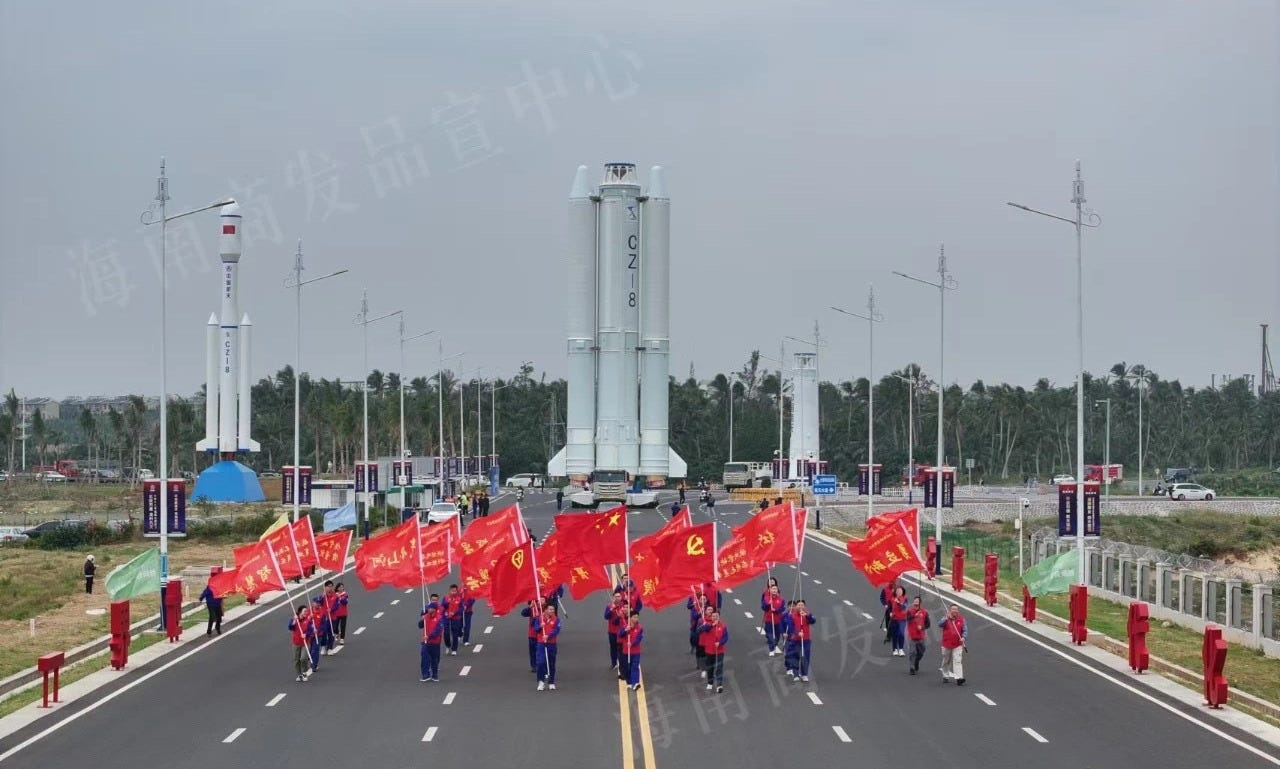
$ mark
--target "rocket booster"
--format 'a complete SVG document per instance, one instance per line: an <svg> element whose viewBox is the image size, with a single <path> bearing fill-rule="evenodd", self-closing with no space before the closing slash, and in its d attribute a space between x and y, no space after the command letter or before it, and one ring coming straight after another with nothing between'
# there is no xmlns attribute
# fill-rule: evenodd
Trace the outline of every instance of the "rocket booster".
<svg viewBox="0 0 1280 769"><path fill-rule="evenodd" d="M210 317L207 339L206 426L204 440L197 444L198 450L225 455L259 451L259 444L250 438L251 410L249 376L249 343L250 323L247 315L241 316L238 307L238 268L242 250L242 218L239 206L233 203L221 208L219 246L220 268L220 310L216 317Z"/></svg>

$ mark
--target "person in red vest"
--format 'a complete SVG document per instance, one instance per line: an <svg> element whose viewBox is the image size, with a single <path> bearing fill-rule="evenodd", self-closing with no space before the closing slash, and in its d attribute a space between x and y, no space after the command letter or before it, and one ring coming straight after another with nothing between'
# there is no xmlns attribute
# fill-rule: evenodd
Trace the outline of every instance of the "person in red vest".
<svg viewBox="0 0 1280 769"><path fill-rule="evenodd" d="M440 611L437 603L431 602L425 607L417 626L423 630L421 646L421 676L420 681L425 682L429 681L438 682L442 637L445 632L446 620Z"/></svg>
<svg viewBox="0 0 1280 769"><path fill-rule="evenodd" d="M465 584L460 588L460 595L464 607L463 646L470 646L470 636L476 599L469 592ZM487 506L487 498L485 503Z"/></svg>
<svg viewBox="0 0 1280 769"><path fill-rule="evenodd" d="M908 601L905 588L899 585L895 587L892 593L888 607L890 612L889 622L893 656L906 656L905 647L905 627L907 615Z"/></svg>
<svg viewBox="0 0 1280 769"><path fill-rule="evenodd" d="M349 598L343 582L336 583L334 594L335 598L333 613L335 620L335 631L339 645L345 645L345 636L349 605Z"/></svg>
<svg viewBox="0 0 1280 769"><path fill-rule="evenodd" d="M910 666L909 673L914 676L918 671L919 665L925 654L926 631L931 627L929 613L923 607L921 597L916 595L908 609L906 622L907 636L911 643L911 649L909 657Z"/></svg>
<svg viewBox="0 0 1280 769"><path fill-rule="evenodd" d="M534 619L533 628L537 637L537 669L538 681L537 690L542 691L546 685L552 691L556 690L555 678L557 651L557 639L562 625L554 604L548 603L543 610L542 614Z"/></svg>
<svg viewBox="0 0 1280 769"><path fill-rule="evenodd" d="M604 610L604 619L606 620L611 661L611 667L615 672L619 670L619 635L628 621L626 609L622 593L618 591Z"/></svg>
<svg viewBox="0 0 1280 769"><path fill-rule="evenodd" d="M534 628L534 622L541 614L545 605L542 599L535 599L528 602L527 606L521 610L521 616L528 618L527 641L528 639L529 660L532 674L538 674L537 650L537 632Z"/></svg>
<svg viewBox="0 0 1280 769"><path fill-rule="evenodd" d="M442 607L447 623L445 638L445 645L451 655L455 657L461 644L464 628L464 617L465 609L463 597L459 591L459 587L456 583L451 585L447 594L442 602Z"/></svg>
<svg viewBox="0 0 1280 769"><path fill-rule="evenodd" d="M643 636L643 629L639 621L638 611L633 609L629 612L628 625L619 634L619 644L622 657L625 661L626 681L629 689L636 690L640 689L640 670Z"/></svg>
<svg viewBox="0 0 1280 769"><path fill-rule="evenodd" d="M774 656L781 650L777 649L782 638L782 621L786 608L785 602L776 585L770 585L762 596L761 601L762 622L770 657Z"/></svg>
<svg viewBox="0 0 1280 769"><path fill-rule="evenodd" d="M892 640L893 629L891 617L891 605L892 597L897 586L896 579L891 581L883 587L880 593L880 602L884 608L882 626L885 631L885 635L883 643L889 644Z"/></svg>
<svg viewBox="0 0 1280 769"><path fill-rule="evenodd" d="M714 610L707 598L702 596L699 610L691 610L691 625L690 640L695 646L695 664L702 678L707 678L706 663L706 653L704 643L704 634L703 627L711 623L711 614Z"/></svg>
<svg viewBox="0 0 1280 769"><path fill-rule="evenodd" d="M712 609L710 615L710 621L703 624L700 628L701 637L706 663L707 690L715 689L717 693L723 692L723 671L725 650L729 639L728 629L721 621L719 612Z"/></svg>
<svg viewBox="0 0 1280 769"><path fill-rule="evenodd" d="M697 629L702 622L705 607L710 605L708 599L701 589L695 587L693 593L686 602L686 607L690 617L690 634L689 638L691 653L697 654L697 667L701 670L702 661L698 639Z"/></svg>
<svg viewBox="0 0 1280 769"><path fill-rule="evenodd" d="M288 628L291 632L296 680L300 682L306 681L310 674L310 657L308 651L311 640L314 636L314 630L307 605L301 604L296 607L295 616L288 622Z"/></svg>
<svg viewBox="0 0 1280 769"><path fill-rule="evenodd" d="M958 686L964 684L963 658L966 650L967 625L956 604L950 604L946 616L941 622L942 636L941 645L943 654L941 671L945 683L954 678Z"/></svg>
<svg viewBox="0 0 1280 769"><path fill-rule="evenodd" d="M793 680L810 681L808 676L811 656L811 627L815 622L815 618L807 610L807 605L803 599L798 599L784 618L784 629L787 640L787 649L786 653L787 667Z"/></svg>
<svg viewBox="0 0 1280 769"><path fill-rule="evenodd" d="M629 611L641 611L643 607L640 590L634 581L625 573L623 573L618 584L614 588L615 592L623 592L625 601L628 607Z"/></svg>

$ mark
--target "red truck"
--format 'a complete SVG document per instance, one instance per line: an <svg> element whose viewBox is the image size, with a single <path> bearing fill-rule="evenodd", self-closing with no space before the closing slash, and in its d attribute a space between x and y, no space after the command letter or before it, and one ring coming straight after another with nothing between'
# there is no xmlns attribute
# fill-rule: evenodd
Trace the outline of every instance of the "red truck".
<svg viewBox="0 0 1280 769"><path fill-rule="evenodd" d="M66 477L67 480L72 481L81 478L83 474L78 466L77 460L69 459L56 460L53 465L37 465L32 467L32 472L37 473L52 472L56 472Z"/></svg>
<svg viewBox="0 0 1280 769"><path fill-rule="evenodd" d="M911 478L911 486L920 487L924 486L933 468L932 465L918 463L914 465L914 477ZM904 468L902 479L905 485L910 475L910 468Z"/></svg>
<svg viewBox="0 0 1280 769"><path fill-rule="evenodd" d="M1085 482L1092 482L1105 483L1109 485L1123 481L1123 465L1119 464L1113 464L1109 465L1101 464L1090 464L1085 466Z"/></svg>

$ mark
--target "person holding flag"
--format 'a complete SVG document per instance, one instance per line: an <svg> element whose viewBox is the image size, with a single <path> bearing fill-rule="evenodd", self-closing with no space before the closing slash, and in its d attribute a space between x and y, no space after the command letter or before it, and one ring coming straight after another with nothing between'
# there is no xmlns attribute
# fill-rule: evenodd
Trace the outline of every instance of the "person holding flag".
<svg viewBox="0 0 1280 769"><path fill-rule="evenodd" d="M723 674L725 650L728 642L728 629L721 620L719 611L711 608L709 621L703 623L699 629L705 657L707 686L708 691L715 689L716 693L723 693Z"/></svg>
<svg viewBox="0 0 1280 769"><path fill-rule="evenodd" d="M608 638L611 661L611 667L615 672L619 670L619 636L628 621L626 609L621 590L614 593L610 602L605 608L604 615L607 625Z"/></svg>
<svg viewBox="0 0 1280 769"><path fill-rule="evenodd" d="M905 628L907 617L908 602L905 588L898 584L893 590L888 607L889 611L890 632L892 645L892 656L906 656L905 647Z"/></svg>
<svg viewBox="0 0 1280 769"><path fill-rule="evenodd" d="M447 621L447 626L445 644L451 656L456 656L464 634L464 613L465 609L463 599L456 583L450 585L449 590L442 603L442 607Z"/></svg>
<svg viewBox="0 0 1280 769"><path fill-rule="evenodd" d="M464 608L464 616L462 640L464 646L470 646L470 636L473 618L474 606L476 602L476 598L472 596L464 584L459 591L460 600Z"/></svg>
<svg viewBox="0 0 1280 769"><path fill-rule="evenodd" d="M629 613L628 624L619 634L620 651L625 661L625 677L620 674L620 678L624 678L629 688L637 691L640 687L640 670L643 636L643 628L639 621L639 612L633 609Z"/></svg>
<svg viewBox="0 0 1280 769"><path fill-rule="evenodd" d="M421 682L433 681L439 682L439 669L441 653L441 640L445 630L445 621L433 594L432 601L425 606L417 626L423 630L421 646Z"/></svg>
<svg viewBox="0 0 1280 769"><path fill-rule="evenodd" d="M528 617L527 637L531 672L538 675L538 633L534 626L537 619L542 613L545 603L541 597L530 601L521 611L521 617Z"/></svg>
<svg viewBox="0 0 1280 769"><path fill-rule="evenodd" d="M963 658L966 651L967 625L956 604L952 603L949 607L946 616L940 623L942 631L942 665L940 669L945 683L954 678L957 685L964 685L965 681L963 666Z"/></svg>
<svg viewBox="0 0 1280 769"><path fill-rule="evenodd" d="M297 682L306 681L314 667L304 663L304 655L309 647L314 636L314 629L311 623L308 607L303 603L296 607L295 614L288 624L288 628L291 632L294 655L294 666Z"/></svg>
<svg viewBox="0 0 1280 769"><path fill-rule="evenodd" d="M318 670L318 659L322 652L322 646L326 646L330 630L330 624L326 613L323 596L315 596L312 600L312 606L310 611L309 618L313 628L313 632L309 646L313 672Z"/></svg>
<svg viewBox="0 0 1280 769"><path fill-rule="evenodd" d="M762 622L768 650L768 656L773 657L782 650L778 648L783 638L782 632L783 618L786 609L785 599L781 596L777 584L770 584L762 597L761 602Z"/></svg>
<svg viewBox="0 0 1280 769"><path fill-rule="evenodd" d="M339 645L345 645L345 636L349 606L349 598L343 582L335 585L333 615L335 623L335 634Z"/></svg>
<svg viewBox="0 0 1280 769"><path fill-rule="evenodd" d="M808 612L805 599L797 599L792 608L784 618L784 628L787 638L786 661L793 680L798 679L807 683L811 657L811 627L817 620Z"/></svg>
<svg viewBox="0 0 1280 769"><path fill-rule="evenodd" d="M911 649L909 657L910 664L909 673L914 676L918 671L919 665L925 654L926 648L925 644L927 636L926 632L930 626L930 618L927 610L923 607L921 597L916 595L907 611L907 636L911 643Z"/></svg>
<svg viewBox="0 0 1280 769"><path fill-rule="evenodd" d="M699 641L698 628L703 624L706 611L710 606L709 600L700 588L695 588L693 593L686 603L690 618L690 633L689 637L691 650L696 656L696 662L698 669L702 669L704 662Z"/></svg>
<svg viewBox="0 0 1280 769"><path fill-rule="evenodd" d="M561 627L561 621L557 614L555 604L547 603L541 615L533 619L533 628L537 636L537 661L538 691L544 690L544 686L553 691L556 690L555 677L557 650L557 640Z"/></svg>

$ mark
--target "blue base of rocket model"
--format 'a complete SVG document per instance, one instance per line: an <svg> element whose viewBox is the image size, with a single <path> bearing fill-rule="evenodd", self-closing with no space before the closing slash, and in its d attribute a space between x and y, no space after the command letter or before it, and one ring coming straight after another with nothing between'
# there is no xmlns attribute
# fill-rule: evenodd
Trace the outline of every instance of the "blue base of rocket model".
<svg viewBox="0 0 1280 769"><path fill-rule="evenodd" d="M200 473L191 496L192 501L204 500L216 503L243 503L264 501L265 497L257 476L252 470L237 461L225 460L216 463Z"/></svg>

